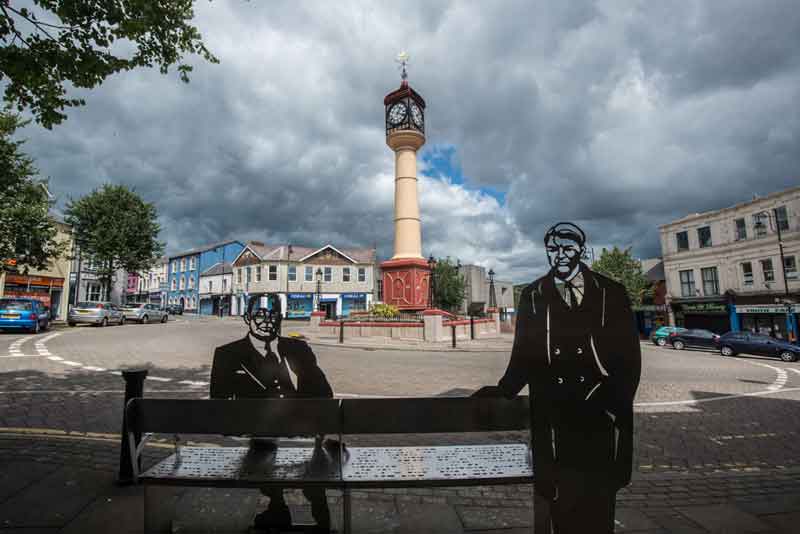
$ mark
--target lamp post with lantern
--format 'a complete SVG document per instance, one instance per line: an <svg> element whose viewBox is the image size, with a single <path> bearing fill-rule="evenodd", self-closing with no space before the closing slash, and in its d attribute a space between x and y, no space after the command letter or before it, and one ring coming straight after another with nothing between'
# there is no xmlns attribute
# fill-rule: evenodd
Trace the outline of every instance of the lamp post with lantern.
<svg viewBox="0 0 800 534"><path fill-rule="evenodd" d="M786 322L789 340L792 341L797 338L793 328L794 327L791 315L793 301L789 298L790 296L786 271L786 266L782 236L781 227L781 222L778 217L777 209L774 207L771 211L765 210L754 214L755 221L754 226L756 230L765 230L766 226L764 222L765 217L769 222L769 226L775 231L777 235L780 259L784 288L784 297L775 299L777 303L783 303L786 309Z"/></svg>
<svg viewBox="0 0 800 534"><path fill-rule="evenodd" d="M435 272L434 270L436 262L432 254L428 259L428 264L430 273L429 276L429 300L428 302L429 308L435 308Z"/></svg>
<svg viewBox="0 0 800 534"><path fill-rule="evenodd" d="M322 283L322 279L323 273L321 267L318 268L315 274L316 276L316 302L314 311L320 311L321 287Z"/></svg>

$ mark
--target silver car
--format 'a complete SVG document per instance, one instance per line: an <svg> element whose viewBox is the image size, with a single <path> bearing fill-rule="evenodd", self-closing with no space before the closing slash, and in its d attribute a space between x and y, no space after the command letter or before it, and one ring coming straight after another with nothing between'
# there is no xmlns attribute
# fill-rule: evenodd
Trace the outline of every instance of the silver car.
<svg viewBox="0 0 800 534"><path fill-rule="evenodd" d="M125 317L120 308L110 302L80 302L75 306L70 307L68 315L68 326L74 326L79 323L87 323L102 326L106 326L111 323L122 325L125 321Z"/></svg>
<svg viewBox="0 0 800 534"><path fill-rule="evenodd" d="M151 322L167 322L168 318L168 314L166 310L162 310L157 306L153 304L137 303L131 303L122 307L122 310L126 319L136 321L143 324Z"/></svg>

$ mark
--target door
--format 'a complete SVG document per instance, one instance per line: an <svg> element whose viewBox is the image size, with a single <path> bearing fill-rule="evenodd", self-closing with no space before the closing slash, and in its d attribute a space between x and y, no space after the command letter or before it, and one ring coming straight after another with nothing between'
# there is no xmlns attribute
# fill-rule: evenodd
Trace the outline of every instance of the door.
<svg viewBox="0 0 800 534"><path fill-rule="evenodd" d="M335 317L335 302L320 302L320 310L325 312L325 319L331 319Z"/></svg>

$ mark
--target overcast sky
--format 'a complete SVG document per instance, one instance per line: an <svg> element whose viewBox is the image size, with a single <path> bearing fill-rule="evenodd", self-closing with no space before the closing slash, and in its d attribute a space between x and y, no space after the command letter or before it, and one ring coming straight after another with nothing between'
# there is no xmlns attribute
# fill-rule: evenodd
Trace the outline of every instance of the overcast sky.
<svg viewBox="0 0 800 534"><path fill-rule="evenodd" d="M657 226L690 213L718 208L800 183L800 11L795 0L628 2L551 1L435 2L326 2L197 1L195 23L220 65L195 60L191 84L182 84L174 72L164 76L153 70L119 74L85 96L88 106L70 111L68 121L50 131L29 125L26 147L62 204L106 182L129 184L158 208L168 253L231 237L305 245L374 246L383 258L392 255L393 156L384 140L382 96L398 87L401 79L394 58L402 48L410 53L409 82L427 100L427 143L419 155L424 255L448 256L494 268L499 278L524 283L543 273L546 260L541 241L545 228L561 219L575 221L585 229L592 246L631 246L638 257L660 256Z"/></svg>

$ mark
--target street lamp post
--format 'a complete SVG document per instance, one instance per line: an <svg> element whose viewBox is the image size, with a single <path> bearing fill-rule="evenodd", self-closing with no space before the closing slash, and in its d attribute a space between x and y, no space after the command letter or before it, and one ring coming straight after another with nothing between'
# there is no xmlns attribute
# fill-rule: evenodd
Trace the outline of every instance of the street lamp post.
<svg viewBox="0 0 800 534"><path fill-rule="evenodd" d="M322 283L322 279L323 273L321 267L318 267L316 274L316 300L315 311L320 311L321 287Z"/></svg>
<svg viewBox="0 0 800 534"><path fill-rule="evenodd" d="M789 298L790 295L788 286L788 282L786 274L786 266L780 222L778 219L777 209L773 208L772 212L765 210L755 214L756 219L755 228L760 229L764 228L763 217L767 218L771 228L774 221L774 228L777 234L782 275L784 286L784 297L783 302L786 308L787 329L792 328L793 324L791 317L792 302ZM796 334L791 330L788 335L789 339Z"/></svg>
<svg viewBox="0 0 800 534"><path fill-rule="evenodd" d="M488 273L489 279L489 308L497 308L496 295L494 282L494 278L495 272L491 268Z"/></svg>

